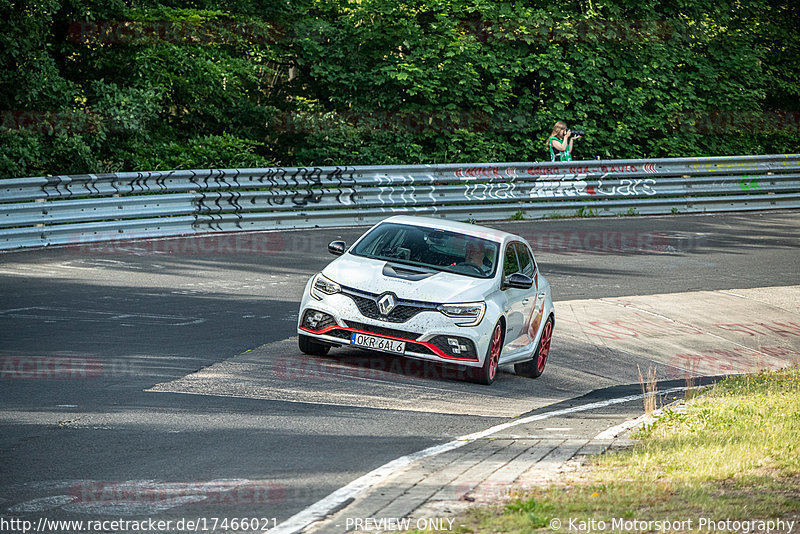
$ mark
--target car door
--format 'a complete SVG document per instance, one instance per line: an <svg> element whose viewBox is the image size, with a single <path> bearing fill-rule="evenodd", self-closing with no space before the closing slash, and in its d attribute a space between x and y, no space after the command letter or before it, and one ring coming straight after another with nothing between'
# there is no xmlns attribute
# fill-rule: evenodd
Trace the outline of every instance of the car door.
<svg viewBox="0 0 800 534"><path fill-rule="evenodd" d="M533 288L529 290L514 288L505 288L503 292L506 300L506 332L504 344L503 357L510 356L525 349L529 344L528 325L531 314L529 310L532 306L531 293L536 294ZM503 266L503 273L504 279L515 273L523 273L518 254L518 246L523 244L516 242L511 242L506 247Z"/></svg>
<svg viewBox="0 0 800 534"><path fill-rule="evenodd" d="M525 317L525 329L524 339L520 339L520 343L526 345L531 345L535 341L543 315L544 307L544 295L539 293L538 269L533 256L528 246L520 242L514 243L516 250L519 264L520 272L533 280L534 284L522 301Z"/></svg>

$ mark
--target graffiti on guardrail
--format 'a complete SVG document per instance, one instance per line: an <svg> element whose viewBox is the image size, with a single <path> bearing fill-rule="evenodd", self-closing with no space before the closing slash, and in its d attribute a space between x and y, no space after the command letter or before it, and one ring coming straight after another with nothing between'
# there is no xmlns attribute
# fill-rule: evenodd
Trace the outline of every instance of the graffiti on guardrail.
<svg viewBox="0 0 800 534"><path fill-rule="evenodd" d="M587 174L601 174L603 175L614 174L637 173L641 171L635 164L621 165L599 164L575 166L559 166L561 165L528 167L526 171L528 175L533 176L562 175ZM655 166L648 167L648 172L653 172L657 170Z"/></svg>
<svg viewBox="0 0 800 534"><path fill-rule="evenodd" d="M643 195L648 196L652 196L656 194L654 187L657 181L651 178L645 179L622 179L618 185L609 185L607 180L605 186L602 180L598 180L597 186L588 187L587 190L590 195L621 196L638 196Z"/></svg>
<svg viewBox="0 0 800 534"><path fill-rule="evenodd" d="M691 170L697 171L716 172L731 172L738 171L743 172L752 171L755 165L756 165L754 161L747 161L743 161L725 162L727 161L700 163L695 163L690 165Z"/></svg>
<svg viewBox="0 0 800 534"><path fill-rule="evenodd" d="M548 179L532 181L529 186L523 186L524 182L511 181L495 181L499 174L491 176L489 181L476 181L466 182L463 196L467 201L506 200L523 197L534 198L559 198L605 196L656 196L656 180L652 178L634 179L609 180L606 173L598 180L587 181L588 174L560 174L557 180ZM526 193L518 194L518 190L522 192L525 188L530 190Z"/></svg>
<svg viewBox="0 0 800 534"><path fill-rule="evenodd" d="M463 195L466 200L473 201L500 200L505 200L517 198L515 191L516 184L512 182L502 182L498 183L482 183L466 184Z"/></svg>
<svg viewBox="0 0 800 534"><path fill-rule="evenodd" d="M758 178L753 176L744 176L739 184L741 189L745 191L752 190L757 190L761 189L758 182Z"/></svg>
<svg viewBox="0 0 800 534"><path fill-rule="evenodd" d="M192 233L197 230L224 231L312 227L319 224L352 226L376 221L387 214L408 212L434 214L448 218L494 220L510 217L521 211L523 216L545 217L564 214L557 202L564 202L564 209L572 213L640 213L674 213L680 211L729 211L741 204L750 210L800 207L800 155L786 155L589 162L517 163L474 165L435 165L376 167L319 167L162 171L40 177L4 180L0 187L0 202L11 209L0 221L0 249L72 243L71 238L104 240L114 233L126 238L141 230L151 236L171 236ZM662 197L658 203L646 202L653 196Z"/></svg>
<svg viewBox="0 0 800 534"><path fill-rule="evenodd" d="M275 188L288 187L292 185L296 187L309 186L351 186L355 185L354 175L357 170L353 167L344 167L326 168L314 167L282 168L275 168L265 169L260 173L249 174L249 181L256 180L262 185L268 185Z"/></svg>
<svg viewBox="0 0 800 534"><path fill-rule="evenodd" d="M650 196L657 195L654 187L657 182L653 179L624 179L616 183L609 180L605 182L601 179L590 183L585 180L585 175L564 175L561 180L541 180L534 182L525 196L531 198L560 198L606 196ZM517 190L523 188L512 182L481 183L467 184L463 194L464 198L469 201L504 200L519 198Z"/></svg>
<svg viewBox="0 0 800 534"><path fill-rule="evenodd" d="M349 167L338 167L324 169L320 167L301 167L292 169L278 168L266 169L264 173L243 175L240 171L230 172L220 170L206 176L202 186L193 175L192 181L201 185L201 195L198 201L198 213L211 216L219 216L223 213L231 213L235 216L241 218L241 213L248 210L244 203L254 207L272 208L276 207L301 208L321 203L327 198L339 205L356 205L356 191L352 186L356 183L354 178L355 168ZM333 188L324 190L313 189L316 186ZM210 178L214 180L213 184L209 184Z"/></svg>
<svg viewBox="0 0 800 534"><path fill-rule="evenodd" d="M244 211L250 211L273 208L284 208L291 209L323 204L334 207L339 206L349 206L357 204L357 191L352 188L347 189L286 189L275 191L206 192L202 193L198 201L198 214L220 214L224 212L231 212L237 214ZM391 197L393 190L388 196Z"/></svg>
<svg viewBox="0 0 800 534"><path fill-rule="evenodd" d="M594 194L593 189L586 181L581 180L557 181L545 180L543 181L537 181L531 189L528 196L531 198L546 198L565 197L590 196Z"/></svg>
<svg viewBox="0 0 800 534"><path fill-rule="evenodd" d="M656 164L652 163L646 163L642 165L642 170L647 173L653 174L659 172L658 168L657 168Z"/></svg>
<svg viewBox="0 0 800 534"><path fill-rule="evenodd" d="M517 170L514 168L504 168L487 166L489 167L474 167L463 169L458 169L453 172L453 176L466 180L471 179L478 179L489 178L490 180L509 179L514 179L517 175Z"/></svg>

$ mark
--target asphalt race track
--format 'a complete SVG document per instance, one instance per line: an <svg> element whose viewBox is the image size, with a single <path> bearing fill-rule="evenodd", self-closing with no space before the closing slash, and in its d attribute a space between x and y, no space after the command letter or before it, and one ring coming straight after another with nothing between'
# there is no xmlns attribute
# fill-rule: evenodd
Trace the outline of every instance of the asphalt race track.
<svg viewBox="0 0 800 534"><path fill-rule="evenodd" d="M306 280L331 260L326 243L339 238L351 243L366 228L324 229L81 245L0 254L0 452L0 514L5 518L265 518L272 527L365 473L396 458L524 415L639 392L638 368L657 367L662 386L681 385L687 372L704 377L800 361L800 211L694 216L600 218L507 222L488 225L523 235L532 243L541 269L552 285L557 317L550 362L542 379L528 380L503 371L491 388L459 381L459 370L341 349L324 358L303 357L296 344L297 309ZM552 428L543 420L540 436L598 432L642 410L637 404L584 416L570 428Z"/></svg>

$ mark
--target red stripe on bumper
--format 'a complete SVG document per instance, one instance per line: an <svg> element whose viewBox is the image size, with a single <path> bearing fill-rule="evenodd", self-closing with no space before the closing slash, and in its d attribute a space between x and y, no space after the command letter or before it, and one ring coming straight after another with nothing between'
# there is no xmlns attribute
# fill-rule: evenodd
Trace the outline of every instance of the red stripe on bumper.
<svg viewBox="0 0 800 534"><path fill-rule="evenodd" d="M358 333L395 340L422 345L428 348L438 356L447 360L476 362L478 358L462 358L446 354L440 349L434 345L428 342L423 342L410 339L386 335L381 335L370 332L352 328L333 325L318 331L311 330L301 326L300 329L310 333L322 335L333 330L342 330L350 332Z"/></svg>

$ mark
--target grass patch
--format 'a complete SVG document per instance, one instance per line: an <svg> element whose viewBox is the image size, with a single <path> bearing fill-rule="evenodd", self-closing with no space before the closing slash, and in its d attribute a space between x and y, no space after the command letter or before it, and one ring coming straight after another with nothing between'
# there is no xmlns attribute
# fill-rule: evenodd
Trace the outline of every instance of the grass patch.
<svg viewBox="0 0 800 534"><path fill-rule="evenodd" d="M525 220L525 217L523 212L521 209L516 211L514 215L512 215L510 220L516 221L520 221Z"/></svg>
<svg viewBox="0 0 800 534"><path fill-rule="evenodd" d="M596 209L589 208L585 206L583 206L576 211L576 217L584 217L586 218L591 217L595 217L599 214Z"/></svg>
<svg viewBox="0 0 800 534"><path fill-rule="evenodd" d="M633 207L630 207L627 211L627 212L621 215L625 216L635 216L639 215L638 211Z"/></svg>
<svg viewBox="0 0 800 534"><path fill-rule="evenodd" d="M570 521L581 532L628 531L619 521L693 521L671 531L714 531L700 524L701 519L717 521L732 520L748 521L776 519L795 520L794 531L800 525L800 365L785 370L732 377L718 383L679 409L667 409L650 425L635 436L640 441L632 448L599 456L580 474L560 484L520 494L504 506L476 508L456 521L456 532L513 532L550 531L551 521L560 521L562 532L570 532ZM644 527L639 523L636 532L663 530L663 525L654 523ZM606 528L597 526L602 520Z"/></svg>

